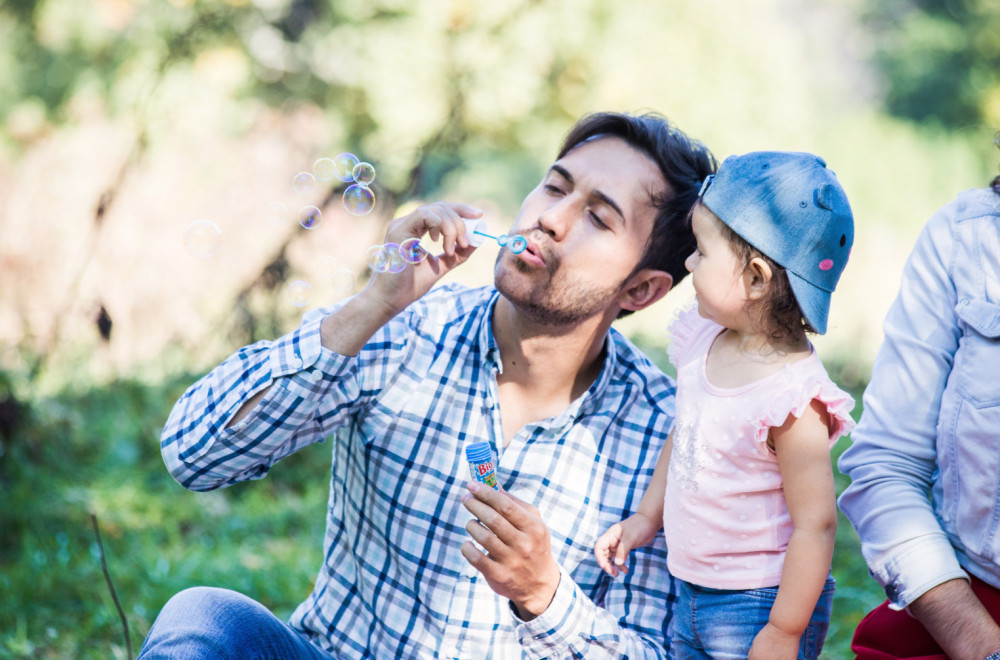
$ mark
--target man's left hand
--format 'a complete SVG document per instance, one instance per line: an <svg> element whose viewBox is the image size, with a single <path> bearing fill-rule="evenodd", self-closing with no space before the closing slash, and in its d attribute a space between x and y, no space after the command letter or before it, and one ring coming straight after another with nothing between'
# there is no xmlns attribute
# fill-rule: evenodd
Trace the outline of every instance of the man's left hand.
<svg viewBox="0 0 1000 660"><path fill-rule="evenodd" d="M503 491L498 491L477 482L469 482L469 493L463 494L463 505L476 517L465 526L473 538L488 554L484 554L469 540L462 545L462 554L484 577L495 593L510 600L523 620L530 620L545 611L551 602L560 581L560 570L551 554L550 533L535 507Z"/></svg>

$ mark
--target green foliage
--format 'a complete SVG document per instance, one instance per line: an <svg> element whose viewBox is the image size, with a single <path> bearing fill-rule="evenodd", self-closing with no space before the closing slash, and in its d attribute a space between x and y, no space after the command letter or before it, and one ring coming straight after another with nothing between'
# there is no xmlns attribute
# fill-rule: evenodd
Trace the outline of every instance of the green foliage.
<svg viewBox="0 0 1000 660"><path fill-rule="evenodd" d="M31 658L133 658L160 607L173 593L198 584L228 587L255 597L285 618L308 593L321 562L321 548L329 474L329 444L323 443L309 447L276 466L266 480L210 493L195 493L184 490L169 477L159 456L158 435L171 405L194 377L186 374L161 386L133 381L115 381L103 387L59 394L27 402L20 432L6 441L6 452L0 459L0 500L5 504L0 523L0 657ZM130 626L132 650L125 653L121 624L102 573L98 549L89 514L97 514L110 573Z"/></svg>
<svg viewBox="0 0 1000 660"><path fill-rule="evenodd" d="M1000 7L995 0L872 0L866 17L873 30L883 36L877 43L874 60L881 69L886 86L886 109L896 116L958 128L980 123L1000 127Z"/></svg>

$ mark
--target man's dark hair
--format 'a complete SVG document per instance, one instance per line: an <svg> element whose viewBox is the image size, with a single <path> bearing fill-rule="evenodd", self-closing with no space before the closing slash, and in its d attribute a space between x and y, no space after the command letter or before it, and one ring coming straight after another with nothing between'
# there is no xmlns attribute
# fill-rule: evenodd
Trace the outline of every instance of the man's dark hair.
<svg viewBox="0 0 1000 660"><path fill-rule="evenodd" d="M684 266L685 259L694 251L695 241L690 225L689 214L705 177L715 172L717 164L713 155L703 144L690 138L662 115L655 113L636 115L611 112L602 112L588 115L579 120L568 133L557 156L557 161L575 147L592 138L610 136L621 138L633 148L649 157L658 167L669 185L670 191L655 195L652 201L658 212L642 258L632 273L648 268L665 271L671 275L675 285L689 274ZM623 309L618 318L632 313Z"/></svg>

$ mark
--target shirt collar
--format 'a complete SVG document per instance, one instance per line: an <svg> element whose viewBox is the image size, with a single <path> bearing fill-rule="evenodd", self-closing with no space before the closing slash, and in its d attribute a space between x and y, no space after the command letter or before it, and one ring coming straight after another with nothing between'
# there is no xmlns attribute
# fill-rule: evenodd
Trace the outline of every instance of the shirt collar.
<svg viewBox="0 0 1000 660"><path fill-rule="evenodd" d="M617 343L613 336L617 331L612 329L605 338L602 368L597 378L587 391L570 404L565 413L574 419L582 413L581 409L586 401L599 402L611 380L617 358ZM486 306L486 311L481 318L478 339L483 367L487 369L495 368L498 374L503 374L503 362L492 329L492 322L496 304L501 294L495 289ZM598 403L591 403L585 411L599 407Z"/></svg>

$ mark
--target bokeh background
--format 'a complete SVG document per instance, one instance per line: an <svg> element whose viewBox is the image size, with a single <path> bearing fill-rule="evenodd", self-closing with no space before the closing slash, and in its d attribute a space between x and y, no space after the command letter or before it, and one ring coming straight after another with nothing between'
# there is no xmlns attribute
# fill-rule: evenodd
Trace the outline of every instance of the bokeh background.
<svg viewBox="0 0 1000 660"><path fill-rule="evenodd" d="M757 149L807 150L821 154L838 174L856 211L856 247L833 303L830 332L815 341L834 378L860 398L905 258L924 220L959 191L985 185L998 168L992 136L1000 126L1000 4L995 0L629 0L420 0L3 0L0 11L0 658L133 658L157 611L172 593L198 583L242 590L285 617L308 593L319 564L329 465L329 444L315 445L277 465L266 480L201 495L184 491L167 476L159 456L158 436L170 407L187 385L239 346L292 330L305 309L338 300L365 285L367 251L402 206L441 199L480 205L497 234L509 226L525 193L535 185L574 119L595 110L660 111L720 157ZM846 658L853 625L884 596L867 575L852 528L841 519L834 572L839 584L825 658ZM366 217L347 214L339 201L343 186L320 185L303 196L291 190L294 174L347 150L376 166L376 207ZM666 369L664 329L675 308L693 295L686 282L656 307L622 321L620 327ZM196 259L183 248L184 231L196 219L209 219L222 229L221 246L211 259ZM476 285L490 282L495 246L487 245L449 278ZM286 287L298 279L311 283L313 296L305 308L290 304ZM356 276L353 290L334 285L328 275L331 258ZM293 216L308 203L324 213L316 229L303 229ZM101 568L105 559L128 625L129 642ZM285 218L273 218L274 201L290 208ZM103 555L91 522L94 515L102 535Z"/></svg>

